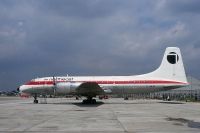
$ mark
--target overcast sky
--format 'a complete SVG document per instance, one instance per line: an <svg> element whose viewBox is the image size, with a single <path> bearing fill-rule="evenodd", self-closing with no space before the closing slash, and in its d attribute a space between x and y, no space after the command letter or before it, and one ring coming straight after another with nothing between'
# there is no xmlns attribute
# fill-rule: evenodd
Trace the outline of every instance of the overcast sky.
<svg viewBox="0 0 200 133"><path fill-rule="evenodd" d="M0 85L2 90L14 89L25 82L33 78L46 76L61 75L129 75L146 73L155 69L159 66L166 47L171 46L177 46L181 49L187 74L200 79L200 14L200 0L107 0L16 0L0 0Z"/></svg>

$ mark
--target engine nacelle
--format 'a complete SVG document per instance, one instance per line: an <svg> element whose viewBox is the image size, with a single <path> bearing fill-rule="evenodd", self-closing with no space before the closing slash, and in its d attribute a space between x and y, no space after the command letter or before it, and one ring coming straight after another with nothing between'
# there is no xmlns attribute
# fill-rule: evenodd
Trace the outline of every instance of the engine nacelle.
<svg viewBox="0 0 200 133"><path fill-rule="evenodd" d="M67 82L59 82L61 83L57 83L56 86L56 93L58 93L67 94L76 92L76 88L82 83Z"/></svg>

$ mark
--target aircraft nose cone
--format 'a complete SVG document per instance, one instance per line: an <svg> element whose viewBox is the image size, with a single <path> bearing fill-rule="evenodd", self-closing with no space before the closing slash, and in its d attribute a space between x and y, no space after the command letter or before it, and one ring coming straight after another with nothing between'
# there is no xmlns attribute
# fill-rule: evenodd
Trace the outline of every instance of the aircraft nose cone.
<svg viewBox="0 0 200 133"><path fill-rule="evenodd" d="M19 86L17 89L17 91L22 92L23 92L23 86Z"/></svg>

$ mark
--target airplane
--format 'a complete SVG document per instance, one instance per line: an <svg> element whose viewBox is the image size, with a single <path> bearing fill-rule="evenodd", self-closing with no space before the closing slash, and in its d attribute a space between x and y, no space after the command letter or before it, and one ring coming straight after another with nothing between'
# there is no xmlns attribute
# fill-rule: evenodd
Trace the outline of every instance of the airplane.
<svg viewBox="0 0 200 133"><path fill-rule="evenodd" d="M18 89L19 91L25 93L32 95L34 99L33 103L38 103L37 99L38 95L57 95L62 94L66 95L68 94L78 96L83 96L87 98L83 100L83 103L96 103L96 100L93 98L99 95L110 94L117 94L140 93L148 93L153 92L170 90L189 85L187 81L184 67L180 50L178 47L167 47L164 54L162 61L159 67L155 71L145 74L138 75L122 76L63 76L57 76L37 78L33 79L22 85Z"/></svg>

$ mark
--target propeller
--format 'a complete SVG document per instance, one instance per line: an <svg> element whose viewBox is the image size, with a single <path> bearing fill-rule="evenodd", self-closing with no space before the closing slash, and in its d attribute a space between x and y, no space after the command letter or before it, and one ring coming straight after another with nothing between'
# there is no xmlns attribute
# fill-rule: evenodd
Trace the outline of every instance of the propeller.
<svg viewBox="0 0 200 133"><path fill-rule="evenodd" d="M16 92L18 92L19 94L20 90L20 88L19 86L16 90Z"/></svg>
<svg viewBox="0 0 200 133"><path fill-rule="evenodd" d="M54 75L53 78L53 90L54 98L56 95L56 87L57 79Z"/></svg>

